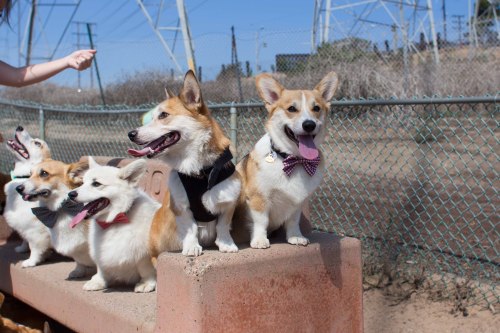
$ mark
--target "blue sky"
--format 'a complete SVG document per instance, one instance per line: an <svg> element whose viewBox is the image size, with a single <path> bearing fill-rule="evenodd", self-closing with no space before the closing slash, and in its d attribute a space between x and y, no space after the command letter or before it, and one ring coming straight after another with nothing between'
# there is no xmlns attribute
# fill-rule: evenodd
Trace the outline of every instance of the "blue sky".
<svg viewBox="0 0 500 333"><path fill-rule="evenodd" d="M194 45L197 65L203 67L203 78L208 79L215 77L223 64L231 63L231 25L235 27L238 57L241 62L249 61L253 70L257 60L264 70L269 71L277 53L308 53L311 49L311 34L314 4L314 0L255 0L251 1L235 0L185 0L186 7ZM101 77L105 84L116 82L126 75L145 70L167 70L174 67L135 0L115 0L109 1L83 0L73 18L73 22L90 22L94 34L93 39L98 51L97 60ZM74 7L62 6L39 6L35 26L33 62L39 62L51 55L60 41L54 56L59 57L76 50L79 36L80 47L88 46L88 37L85 24L68 23ZM0 59L14 65L24 64L24 59L18 55L19 44L26 50L23 38L26 24L28 9L28 0L17 0L12 15L11 28L5 25L0 26ZM366 6L358 6L350 11L338 9L332 12L331 21L330 40L343 38L352 28L355 20L352 14L358 14ZM464 21L468 15L469 0L446 0L449 40L458 38L452 15L464 15ZM388 28L377 24L364 23L359 26L358 36L380 43L392 37ZM175 0L167 0L159 20L159 26L177 26L177 12ZM180 33L175 42L174 53L183 70L188 69ZM72 71L67 71L51 80L61 84L77 86L77 74ZM377 8L369 18L372 22L393 23L383 8ZM434 14L438 32L442 31L442 0L433 0ZM152 16L156 15L158 1L145 0L144 4ZM175 33L171 31L162 34L172 48ZM61 3L71 3L71 0L39 0L39 4ZM83 87L89 84L90 73L82 73L81 78ZM332 0L332 5L336 6L361 1ZM408 8L405 13L408 20L412 17ZM419 4L425 4L427 0L420 0Z"/></svg>

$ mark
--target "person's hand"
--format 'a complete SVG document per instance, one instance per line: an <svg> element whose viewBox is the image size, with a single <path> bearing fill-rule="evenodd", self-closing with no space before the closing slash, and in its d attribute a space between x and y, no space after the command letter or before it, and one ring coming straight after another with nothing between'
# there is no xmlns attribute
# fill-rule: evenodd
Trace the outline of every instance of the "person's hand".
<svg viewBox="0 0 500 333"><path fill-rule="evenodd" d="M93 58L94 58L96 51L97 50L78 50L80 51L76 51L71 54L67 56L68 66L79 71L85 70L91 66Z"/></svg>

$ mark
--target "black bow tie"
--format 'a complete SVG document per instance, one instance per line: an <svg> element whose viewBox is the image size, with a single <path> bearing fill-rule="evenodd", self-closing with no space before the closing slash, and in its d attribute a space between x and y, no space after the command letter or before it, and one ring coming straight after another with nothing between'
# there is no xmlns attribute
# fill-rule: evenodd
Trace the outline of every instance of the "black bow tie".
<svg viewBox="0 0 500 333"><path fill-rule="evenodd" d="M46 207L36 207L31 209L33 213L43 224L49 228L53 228L58 218L60 213L63 212L68 214L74 216L80 212L83 208L84 204L75 202L67 198L62 204L59 210L55 211L52 211Z"/></svg>

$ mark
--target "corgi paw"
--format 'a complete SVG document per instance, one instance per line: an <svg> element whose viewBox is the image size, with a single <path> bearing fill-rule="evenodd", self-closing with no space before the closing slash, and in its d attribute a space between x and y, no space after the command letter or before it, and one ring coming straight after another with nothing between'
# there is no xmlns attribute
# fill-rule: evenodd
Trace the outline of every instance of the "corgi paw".
<svg viewBox="0 0 500 333"><path fill-rule="evenodd" d="M202 248L201 246L197 244L197 245L190 246L183 249L182 254L186 256L200 256L202 253Z"/></svg>
<svg viewBox="0 0 500 333"><path fill-rule="evenodd" d="M304 237L300 236L300 237L295 236L293 237L288 238L288 243L295 245L299 245L306 246L310 243L308 239Z"/></svg>
<svg viewBox="0 0 500 333"><path fill-rule="evenodd" d="M15 252L18 253L25 253L29 251L29 248L28 243L23 241L24 242L20 245L15 247Z"/></svg>
<svg viewBox="0 0 500 333"><path fill-rule="evenodd" d="M28 260L23 261L21 266L22 268L35 267L39 262L39 260L31 258L27 259Z"/></svg>
<svg viewBox="0 0 500 333"><path fill-rule="evenodd" d="M221 243L217 244L218 247L220 252L227 253L235 253L239 251L239 250L236 244L219 244Z"/></svg>
<svg viewBox="0 0 500 333"><path fill-rule="evenodd" d="M265 238L257 238L252 240L250 244L250 245L252 248L261 249L269 248L270 247L270 243L269 239Z"/></svg>
<svg viewBox="0 0 500 333"><path fill-rule="evenodd" d="M146 281L142 282L141 282L135 285L134 292L139 293L153 292L156 288L156 282L155 280Z"/></svg>
<svg viewBox="0 0 500 333"><path fill-rule="evenodd" d="M105 282L99 279L91 279L83 285L83 289L87 291L94 291L101 290L106 288L106 286Z"/></svg>

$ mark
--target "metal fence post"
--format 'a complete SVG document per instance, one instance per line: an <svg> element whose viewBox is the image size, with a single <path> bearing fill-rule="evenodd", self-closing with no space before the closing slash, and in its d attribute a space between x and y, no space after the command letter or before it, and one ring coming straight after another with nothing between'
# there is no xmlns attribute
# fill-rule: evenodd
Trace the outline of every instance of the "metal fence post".
<svg viewBox="0 0 500 333"><path fill-rule="evenodd" d="M234 105L234 103L232 103L230 110L230 138L234 147L235 151L235 154L232 160L234 164L236 164L238 160L238 156L237 135L237 110Z"/></svg>
<svg viewBox="0 0 500 333"><path fill-rule="evenodd" d="M39 110L39 134L41 139L44 140L45 140L45 124L44 111L41 107Z"/></svg>

